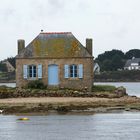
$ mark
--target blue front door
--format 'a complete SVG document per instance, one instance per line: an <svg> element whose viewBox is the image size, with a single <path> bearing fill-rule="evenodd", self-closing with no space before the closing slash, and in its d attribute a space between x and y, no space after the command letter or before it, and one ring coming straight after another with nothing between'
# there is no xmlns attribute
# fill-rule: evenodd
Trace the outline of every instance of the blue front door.
<svg viewBox="0 0 140 140"><path fill-rule="evenodd" d="M58 66L56 65L49 65L48 68L48 85L58 85L59 84L58 73Z"/></svg>

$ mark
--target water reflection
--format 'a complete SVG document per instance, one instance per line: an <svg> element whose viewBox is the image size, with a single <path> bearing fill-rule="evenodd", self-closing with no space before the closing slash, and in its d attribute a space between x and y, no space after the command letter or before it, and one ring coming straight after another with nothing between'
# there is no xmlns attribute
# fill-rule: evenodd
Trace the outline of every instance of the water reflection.
<svg viewBox="0 0 140 140"><path fill-rule="evenodd" d="M94 140L92 139L99 140L121 140L119 139L128 140L139 140L140 138L139 129L140 131L140 113L116 113L118 114L110 113L105 113L107 114L84 115L59 115L37 116L28 116L30 119L30 121L17 121L17 117L18 118L23 116L0 116L0 139L5 140L29 140L27 139L34 140L87 140Z"/></svg>

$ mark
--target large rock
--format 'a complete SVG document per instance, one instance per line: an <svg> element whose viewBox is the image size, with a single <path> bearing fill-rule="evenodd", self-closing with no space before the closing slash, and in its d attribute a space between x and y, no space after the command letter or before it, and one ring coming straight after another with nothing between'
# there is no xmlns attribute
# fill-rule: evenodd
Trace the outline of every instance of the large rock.
<svg viewBox="0 0 140 140"><path fill-rule="evenodd" d="M119 87L115 90L115 94L119 96L119 97L126 96L127 95L126 91L126 87L125 89L122 85L121 87Z"/></svg>

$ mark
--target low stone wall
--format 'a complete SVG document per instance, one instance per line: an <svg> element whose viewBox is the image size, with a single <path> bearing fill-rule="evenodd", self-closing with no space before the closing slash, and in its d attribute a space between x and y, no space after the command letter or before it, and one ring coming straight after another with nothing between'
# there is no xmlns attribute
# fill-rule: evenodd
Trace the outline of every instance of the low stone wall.
<svg viewBox="0 0 140 140"><path fill-rule="evenodd" d="M122 97L127 95L126 92L125 88L121 87L119 88L115 88L117 89L113 92L89 92L85 90L86 91L79 91L67 89L56 89L52 90L42 89L44 90L36 89L30 89L14 88L3 87L5 86L1 87L0 88L0 97L1 99L8 98L12 98L29 97L94 97L111 98L117 98Z"/></svg>

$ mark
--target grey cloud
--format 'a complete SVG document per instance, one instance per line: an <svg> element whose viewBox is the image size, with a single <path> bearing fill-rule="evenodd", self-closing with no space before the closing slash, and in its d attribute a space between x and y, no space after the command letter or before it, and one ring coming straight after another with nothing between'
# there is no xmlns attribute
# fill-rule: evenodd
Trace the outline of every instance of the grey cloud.
<svg viewBox="0 0 140 140"><path fill-rule="evenodd" d="M120 49L128 49L128 46L140 46L139 38L140 28L139 29L140 21L140 13L139 4L140 4L139 0L118 0L114 1L110 0L26 0L22 1L18 0L2 0L0 6L0 32L4 34L0 39L1 45L4 48L0 47L0 50L6 53L2 53L0 57L3 58L9 55L14 55L7 51L7 49L12 50L16 52L16 39L22 37L27 41L31 41L34 36L43 26L44 32L45 30L52 31L72 31L80 41L85 39L85 38L90 36L92 39L94 35L95 46L93 48L97 50L94 53L95 56L100 53L111 48L115 48L120 47ZM5 37L7 35L8 31L10 37L8 43ZM125 44L123 47L120 45ZM14 47L11 49L10 47Z"/></svg>
<svg viewBox="0 0 140 140"><path fill-rule="evenodd" d="M57 9L60 9L64 7L65 5L65 0L48 0L48 3L53 7ZM54 10L55 10L55 9L54 8Z"/></svg>
<svg viewBox="0 0 140 140"><path fill-rule="evenodd" d="M0 10L0 13L1 23L5 23L10 21L15 14L15 10L12 8L8 8Z"/></svg>

